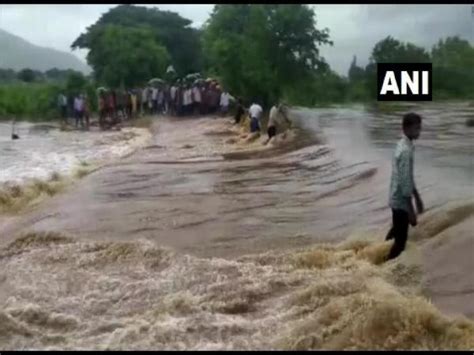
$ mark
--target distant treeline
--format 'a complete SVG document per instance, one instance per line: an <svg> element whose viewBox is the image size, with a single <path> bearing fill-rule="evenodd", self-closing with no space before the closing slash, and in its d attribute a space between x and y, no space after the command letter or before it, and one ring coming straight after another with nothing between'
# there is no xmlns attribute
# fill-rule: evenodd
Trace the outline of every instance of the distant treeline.
<svg viewBox="0 0 474 355"><path fill-rule="evenodd" d="M63 93L69 96L85 93L91 98L95 98L96 94L96 84L89 78L84 76L82 73L71 70L61 70L53 69L43 73L29 69L21 71L17 73L13 71L0 69L0 119L26 119L36 121L58 119L60 117L57 104L57 100L59 93ZM96 110L97 103L94 99L90 101L92 110Z"/></svg>
<svg viewBox="0 0 474 355"><path fill-rule="evenodd" d="M191 28L191 22L174 13L139 6L123 5L112 8L75 40L71 47L89 50L88 61L94 70L96 80L105 86L134 86L151 77L166 77L166 65L173 64L179 77L191 72L202 72L209 76L217 78L233 95L249 100L258 99L266 107L280 99L296 104L309 106L330 103L375 101L376 62L432 62L434 69L433 77L434 99L473 99L474 47L466 40L456 37L442 39L430 50L388 37L376 43L370 54L370 63L365 67L359 67L355 59L346 75L340 75L332 70L320 53L321 46L338 44L331 41L329 29L317 29L316 22L317 17L313 7L301 4L282 5L226 4L215 6L208 20L199 30Z"/></svg>
<svg viewBox="0 0 474 355"><path fill-rule="evenodd" d="M19 71L17 71L10 69L4 69L0 68L0 84L8 84L24 82L27 83L45 83L49 82L52 83L65 82L71 74L82 75L81 72L69 69L63 70L55 68L48 70L44 72L27 68Z"/></svg>
<svg viewBox="0 0 474 355"><path fill-rule="evenodd" d="M380 40L372 49L368 66L360 67L354 57L347 75L338 75L319 53L322 45L339 45L331 41L329 29L317 29L315 8L304 4L276 5L227 4L215 5L210 17L200 29L191 28L191 21L173 12L133 5L120 5L111 9L76 39L70 47L88 50L87 61L94 71L91 77L78 80L79 74L55 70L44 73L25 71L18 73L3 70L0 75L0 82L7 83L0 90L17 90L17 94L35 97L40 93L26 94L28 89L44 85L44 96L59 87L70 90L101 86L111 88L143 86L150 78L162 78L169 81L196 72L215 78L233 95L248 101L258 100L265 108L279 100L284 100L290 104L310 106L334 103L363 102L373 102L376 98L376 62L433 62L433 100L454 99L474 99L474 48L468 41L458 37L443 38L430 50L389 37ZM17 103L22 101L12 94L15 103L9 102L0 91L0 116L25 114L23 107L18 107ZM75 84L82 82L84 88L66 83L71 76L76 78ZM44 114L43 105L36 105L39 115ZM175 71L166 70L171 64Z"/></svg>

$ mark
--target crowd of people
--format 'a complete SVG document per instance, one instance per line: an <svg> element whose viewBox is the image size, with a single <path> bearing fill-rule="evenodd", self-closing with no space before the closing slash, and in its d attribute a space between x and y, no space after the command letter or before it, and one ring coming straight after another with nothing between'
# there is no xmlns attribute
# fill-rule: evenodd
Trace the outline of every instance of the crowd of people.
<svg viewBox="0 0 474 355"><path fill-rule="evenodd" d="M180 79L176 80L172 85L158 79L154 79L146 87L126 90L108 90L100 87L97 91L97 109L99 118L98 123L101 129L107 129L121 122L143 116L155 116L159 115L182 116L220 115L225 116L229 114L231 105L235 107L235 124L239 124L245 115L248 115L250 132L253 136L261 132L263 109L257 100L253 100L251 106L246 108L240 98L235 98L215 80L210 79L204 80L195 80L192 84L188 80ZM69 97L61 93L58 98L58 106L63 120L67 125L69 117L73 117L76 128L89 129L91 112L90 97L83 93ZM291 123L287 115L287 107L282 104L277 104L271 108L267 127L268 141L277 134L285 130L284 126Z"/></svg>
<svg viewBox="0 0 474 355"><path fill-rule="evenodd" d="M109 128L114 125L125 120L147 115L192 116L214 114L227 115L231 104L237 100L226 90L221 87L216 80L196 80L192 84L183 80L177 80L173 85L162 82L154 82L143 88L137 88L126 90L109 90L99 87L97 95L97 104L99 119L99 126L103 129ZM88 128L90 123L90 98L82 93L68 98L62 92L58 98L58 105L60 113L65 123L68 123L68 118L73 116L76 127Z"/></svg>
<svg viewBox="0 0 474 355"><path fill-rule="evenodd" d="M75 121L75 126L78 127L79 125L83 128L89 129L91 112L90 100L87 95L83 93L73 96L68 97L64 94L60 93L58 97L58 106L62 119L65 124L68 124L68 119L72 116Z"/></svg>
<svg viewBox="0 0 474 355"><path fill-rule="evenodd" d="M229 110L229 105L234 98L214 80L209 80L205 81L201 80L195 82L191 84L181 80L177 80L173 85L165 84L151 85L141 90L140 101L141 114L166 114L174 116L185 116L215 114L219 113L226 114Z"/></svg>

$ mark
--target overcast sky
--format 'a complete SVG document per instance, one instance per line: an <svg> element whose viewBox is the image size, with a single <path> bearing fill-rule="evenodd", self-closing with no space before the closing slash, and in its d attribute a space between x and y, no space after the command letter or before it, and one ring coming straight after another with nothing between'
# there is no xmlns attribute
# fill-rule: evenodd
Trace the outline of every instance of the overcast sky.
<svg viewBox="0 0 474 355"><path fill-rule="evenodd" d="M315 5L317 16L317 28L327 27L330 31L330 36L334 43L333 47L326 46L320 49L322 54L336 71L342 74L346 74L353 55L357 55L358 63L363 66L367 63L371 50L376 42L390 35L400 40L407 41L429 48L441 37L459 35L474 44L474 16L471 5L344 5ZM19 36L34 44L70 52L70 44L90 25L96 22L101 15L115 5L0 5L0 28ZM213 8L213 4L181 5L177 4L171 5L144 5L150 7L155 6L163 10L174 11L193 21L194 26L199 27L207 20ZM85 61L86 51L71 52Z"/></svg>

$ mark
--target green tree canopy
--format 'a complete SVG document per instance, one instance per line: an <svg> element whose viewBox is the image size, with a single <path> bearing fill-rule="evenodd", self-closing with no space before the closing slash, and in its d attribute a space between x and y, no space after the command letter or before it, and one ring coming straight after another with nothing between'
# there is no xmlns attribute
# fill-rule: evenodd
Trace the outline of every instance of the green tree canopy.
<svg viewBox="0 0 474 355"><path fill-rule="evenodd" d="M318 46L324 44L330 44L328 30L318 30L315 26L315 14L313 9L306 5L256 5L241 4L237 5L216 5L204 29L203 44L207 63L211 73L217 73L227 88L239 95L250 97L257 97L265 104L275 101L282 97L285 91L289 90L300 80L308 80L310 74L323 63Z"/></svg>
<svg viewBox="0 0 474 355"><path fill-rule="evenodd" d="M63 69L53 68L48 70L44 73L44 74L48 80L55 81L66 81L70 74L75 73L81 73L79 72L71 69L61 70Z"/></svg>
<svg viewBox="0 0 474 355"><path fill-rule="evenodd" d="M442 39L433 47L431 52L433 63L433 82L434 96L444 98L453 97L474 99L474 48L469 42L458 37L449 37L444 40Z"/></svg>
<svg viewBox="0 0 474 355"><path fill-rule="evenodd" d="M200 71L202 66L199 36L199 30L190 27L191 21L180 16L177 13L139 6L127 5L120 5L110 10L102 16L95 24L91 26L73 42L72 48L86 48L91 50L95 50L97 44L96 37L98 33L103 33L104 28L112 25L136 29L148 29L150 32L146 34L143 31L145 42L153 39L156 44L165 47L170 56L171 61L178 74L182 76L188 73L193 72Z"/></svg>
<svg viewBox="0 0 474 355"><path fill-rule="evenodd" d="M431 59L429 53L423 48L408 42L406 43L401 42L389 36L388 37L380 41L374 46L370 60L371 62L380 63L418 63L425 63L430 62Z"/></svg>
<svg viewBox="0 0 474 355"><path fill-rule="evenodd" d="M0 82L11 82L16 80L17 79L17 75L15 71L11 69L1 69L0 67Z"/></svg>
<svg viewBox="0 0 474 355"><path fill-rule="evenodd" d="M125 27L114 25L108 25L106 26L97 28L92 34L90 41L91 49L87 57L88 62L93 66L96 78L100 82L104 83L111 87L117 87L123 85L130 87L141 84L153 77L163 75L169 60L169 55L166 49L155 41L152 31L148 27L137 28Z"/></svg>
<svg viewBox="0 0 474 355"><path fill-rule="evenodd" d="M31 82L35 81L36 78L35 73L32 69L28 69L28 68L20 71L17 75L18 79L24 82L30 83Z"/></svg>
<svg viewBox="0 0 474 355"><path fill-rule="evenodd" d="M454 37L449 37L444 40L442 38L432 49L432 54L433 65L440 67L463 68L474 68L474 47L467 41L456 36Z"/></svg>
<svg viewBox="0 0 474 355"><path fill-rule="evenodd" d="M65 87L68 94L76 95L82 92L86 86L87 85L87 81L83 74L79 72L74 72L70 73L67 79Z"/></svg>
<svg viewBox="0 0 474 355"><path fill-rule="evenodd" d="M369 63L365 69L365 73L366 79L365 84L368 96L371 97L376 97L376 86L377 81L376 77L377 67L376 63L427 63L431 62L430 54L423 48L408 42L404 43L389 36L375 44L369 59Z"/></svg>
<svg viewBox="0 0 474 355"><path fill-rule="evenodd" d="M364 79L365 77L365 72L364 68L357 66L357 60L356 56L353 56L353 59L348 73L348 77L351 82L356 82Z"/></svg>

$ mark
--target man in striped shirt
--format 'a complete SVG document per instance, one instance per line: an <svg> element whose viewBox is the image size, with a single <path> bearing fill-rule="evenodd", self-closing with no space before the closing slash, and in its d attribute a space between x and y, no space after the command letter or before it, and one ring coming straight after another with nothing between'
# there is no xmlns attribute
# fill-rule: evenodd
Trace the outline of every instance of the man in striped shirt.
<svg viewBox="0 0 474 355"><path fill-rule="evenodd" d="M417 217L412 202L412 197L415 198L416 207L419 214L423 213L424 209L423 203L416 188L414 180L414 151L413 140L418 139L421 131L421 117L414 113L408 113L403 118L403 136L398 143L394 155L392 165L392 173L390 185L390 191L389 204L392 210L393 225L386 237L386 240L394 239L394 243L389 253L388 260L393 259L399 256L405 248L408 235L409 225L416 226L417 222Z"/></svg>

